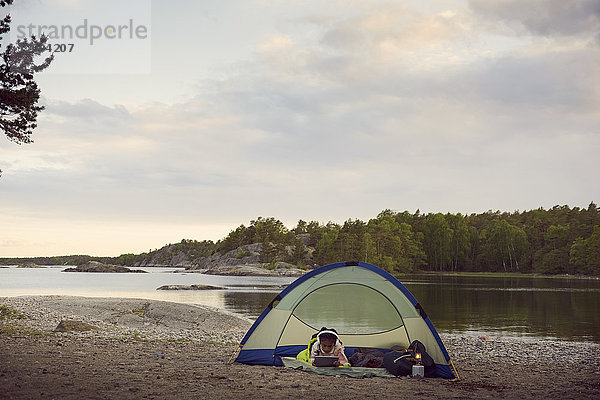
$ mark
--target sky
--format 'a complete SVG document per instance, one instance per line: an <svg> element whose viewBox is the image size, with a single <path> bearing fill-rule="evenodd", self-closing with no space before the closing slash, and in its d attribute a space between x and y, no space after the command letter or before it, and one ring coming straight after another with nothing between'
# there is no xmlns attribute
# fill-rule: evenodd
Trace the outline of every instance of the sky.
<svg viewBox="0 0 600 400"><path fill-rule="evenodd" d="M427 213L480 213L488 210L519 211L563 205L582 208L600 200L600 2L596 0L345 1L277 0L211 1L17 0L10 10L13 21L10 41L18 38L18 27L82 26L78 37L56 34L49 41L54 46L74 44L71 52L56 53L53 65L36 77L44 106L30 144L18 145L0 136L0 258L84 254L104 256L143 252L185 239L218 240L257 217L275 217L292 229L299 220L342 223L349 219L369 220L385 209ZM92 41L94 25L103 33Z"/></svg>

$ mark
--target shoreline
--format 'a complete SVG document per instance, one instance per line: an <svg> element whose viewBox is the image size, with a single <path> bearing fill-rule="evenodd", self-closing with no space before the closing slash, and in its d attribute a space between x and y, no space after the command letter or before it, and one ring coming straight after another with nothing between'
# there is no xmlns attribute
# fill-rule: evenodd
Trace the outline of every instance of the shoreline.
<svg viewBox="0 0 600 400"><path fill-rule="evenodd" d="M189 398L207 394L210 398L227 398L243 396L270 398L315 396L332 398L383 397L402 392L446 398L506 398L533 399L598 398L600 394L600 343L490 337L486 340L475 336L456 334L440 334L461 378L460 382L450 382L442 379L378 378L360 379L322 376L280 367L267 367L225 363L253 321L236 314L212 307L141 299L97 298L70 296L20 296L16 297L0 297L0 305L6 305L24 314L25 318L0 319L0 358L0 399L51 398ZM77 320L99 327L98 331L74 332L52 332L63 318Z"/></svg>
<svg viewBox="0 0 600 400"><path fill-rule="evenodd" d="M500 278L524 278L547 279L563 279L586 280L600 280L600 275L566 274L546 274L531 272L522 273L514 272L501 272L459 271L455 272L449 271L440 271L417 270L407 273L397 273L391 274L397 277L427 275L432 276L461 277ZM145 265L143 266L124 266L127 268L147 268L151 269L156 268L173 269L172 273L194 273L203 274L212 269L204 268L186 269L186 266L180 265ZM233 270L237 268L245 267L247 265L242 264L238 265L233 265L226 268L215 268L224 274L209 274L209 275L232 276L251 276L296 277L301 275L283 275L275 273L271 270L261 267L264 271L260 274L237 275L223 272L229 269ZM57 268L55 267L67 268L74 267L74 265L46 265L42 264L34 267L22 266L18 264L0 264L0 268ZM301 270L305 273L311 271L311 269Z"/></svg>

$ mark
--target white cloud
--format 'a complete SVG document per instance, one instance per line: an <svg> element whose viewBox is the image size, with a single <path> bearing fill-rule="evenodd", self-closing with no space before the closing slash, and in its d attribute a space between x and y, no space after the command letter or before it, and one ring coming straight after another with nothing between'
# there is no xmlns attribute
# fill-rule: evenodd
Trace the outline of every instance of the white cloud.
<svg viewBox="0 0 600 400"><path fill-rule="evenodd" d="M268 37L260 46L261 51L279 51L288 49L292 47L292 42L289 36L285 35L276 35Z"/></svg>

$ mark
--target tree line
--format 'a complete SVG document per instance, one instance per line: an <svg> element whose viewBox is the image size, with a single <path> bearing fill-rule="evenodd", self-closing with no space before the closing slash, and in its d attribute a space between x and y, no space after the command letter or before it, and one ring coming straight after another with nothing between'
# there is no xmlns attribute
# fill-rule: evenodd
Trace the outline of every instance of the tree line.
<svg viewBox="0 0 600 400"><path fill-rule="evenodd" d="M183 253L191 263L215 253L234 251L242 258L244 245L260 243L260 261L266 263L282 261L301 266L317 266L339 261L365 261L379 266L393 273L408 273L418 271L461 272L501 272L592 275L600 276L600 208L593 202L585 209L556 206L548 210L542 208L521 212L489 212L467 215L447 213L396 212L386 209L367 222L352 218L342 224L299 221L294 228L289 229L280 221L272 217L260 217L231 231L225 238L216 242L208 240L198 241L189 239L141 254L123 254L118 257L67 256L18 259L0 259L0 264L31 262L42 264L75 264L93 260L116 264L133 266L149 259L167 262L170 254Z"/></svg>
<svg viewBox="0 0 600 400"><path fill-rule="evenodd" d="M367 222L349 219L342 224L299 221L291 231L275 218L257 218L247 227L242 225L214 245L217 251L228 251L250 243L263 243L261 256L265 262L280 261L321 265L344 260L358 260L375 264L391 272L406 273L422 270L427 271L456 272L465 271L600 275L600 209L593 202L585 209L556 206L548 210L542 208L521 212L488 212L468 215L445 213L396 212L386 209Z"/></svg>

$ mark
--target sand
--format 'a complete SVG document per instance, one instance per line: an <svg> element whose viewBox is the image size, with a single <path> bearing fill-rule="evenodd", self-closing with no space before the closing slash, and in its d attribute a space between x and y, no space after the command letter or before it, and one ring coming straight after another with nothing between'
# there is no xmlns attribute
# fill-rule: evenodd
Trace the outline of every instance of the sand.
<svg viewBox="0 0 600 400"><path fill-rule="evenodd" d="M360 379L317 375L281 367L252 366L226 363L252 321L215 308L149 300L94 298L54 296L0 298L0 304L22 312L24 319L12 315L0 320L0 399L183 399L203 397L208 399L253 398L317 398L340 399L401 397L543 399L600 399L600 344L524 339L506 339L490 336L488 340L466 335L441 335L461 377L461 381L451 382L443 379L379 378ZM53 333L60 320L82 321L101 329L96 331Z"/></svg>

